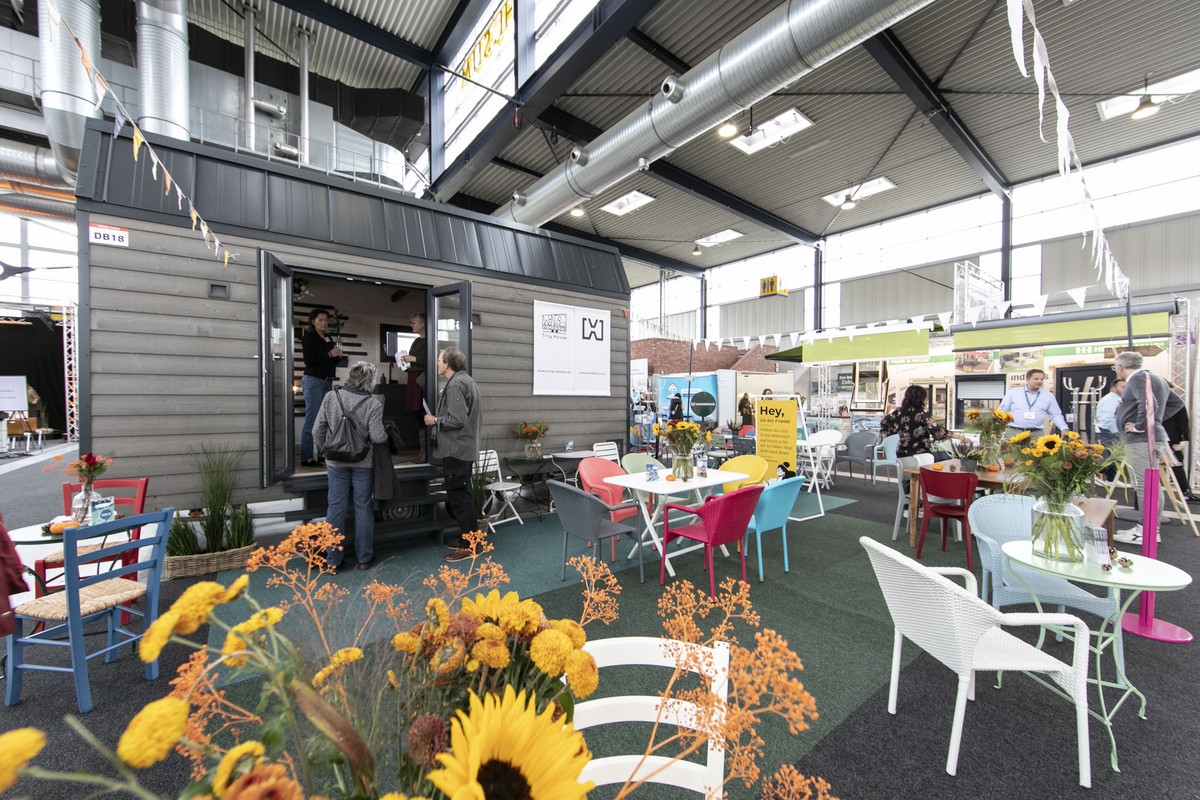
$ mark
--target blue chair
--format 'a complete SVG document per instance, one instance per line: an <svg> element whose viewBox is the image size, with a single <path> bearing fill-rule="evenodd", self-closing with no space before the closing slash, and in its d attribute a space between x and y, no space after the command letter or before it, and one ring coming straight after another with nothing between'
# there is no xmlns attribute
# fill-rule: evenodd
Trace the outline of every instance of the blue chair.
<svg viewBox="0 0 1200 800"><path fill-rule="evenodd" d="M754 530L756 534L759 580L763 582L763 568L761 544L762 532L780 528L783 544L783 556L785 572L789 572L786 529L787 522L805 480L805 476L796 476L768 485L764 490L759 499L753 515L748 526L743 548L748 547L750 531Z"/></svg>
<svg viewBox="0 0 1200 800"><path fill-rule="evenodd" d="M893 434L883 439L874 449L873 457L871 461L872 467L872 485L876 483L877 472L880 467L890 467L896 470L898 481L900 476L898 454L899 434Z"/></svg>
<svg viewBox="0 0 1200 800"><path fill-rule="evenodd" d="M63 542L64 590L29 601L14 609L16 631L8 636L5 704L11 706L19 701L24 670L73 673L78 709L83 714L93 709L86 661L103 654L106 662L114 661L120 648L138 641L158 616L158 598L167 534L175 510L169 507L160 512L138 515L80 529L66 529ZM70 648L71 667L31 664L25 662L26 646L47 645ZM84 625L102 619L107 623L106 646L92 653L85 653ZM143 619L139 633L126 628L120 621L124 612ZM141 537L109 544L107 537L135 531L142 529ZM97 574L81 574L80 566L107 563L112 567ZM158 660L144 665L146 680L158 678ZM26 637L25 621L44 628ZM99 540L100 548L86 553L86 542ZM130 606L138 599L140 608ZM138 576L134 581L124 576Z"/></svg>

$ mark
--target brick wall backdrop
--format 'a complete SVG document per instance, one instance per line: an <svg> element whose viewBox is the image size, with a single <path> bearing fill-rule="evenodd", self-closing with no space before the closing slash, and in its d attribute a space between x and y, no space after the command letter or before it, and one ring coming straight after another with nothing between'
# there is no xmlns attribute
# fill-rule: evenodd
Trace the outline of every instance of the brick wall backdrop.
<svg viewBox="0 0 1200 800"><path fill-rule="evenodd" d="M765 359L766 355L778 351L774 346L752 346L749 352L732 346L708 347L702 345L694 350L690 342L667 339L642 339L631 342L631 359L648 358L648 374L688 373L690 353L692 372L706 372L721 369L731 369L750 372L780 372L778 363Z"/></svg>

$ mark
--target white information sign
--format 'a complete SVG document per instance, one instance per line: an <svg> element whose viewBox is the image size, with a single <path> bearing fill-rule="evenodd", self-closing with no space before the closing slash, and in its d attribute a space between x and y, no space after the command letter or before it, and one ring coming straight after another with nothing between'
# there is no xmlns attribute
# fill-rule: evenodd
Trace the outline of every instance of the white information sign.
<svg viewBox="0 0 1200 800"><path fill-rule="evenodd" d="M534 362L533 395L609 396L611 351L610 311L534 301Z"/></svg>
<svg viewBox="0 0 1200 800"><path fill-rule="evenodd" d="M7 412L26 412L29 405L26 387L26 376L0 376L0 411Z"/></svg>
<svg viewBox="0 0 1200 800"><path fill-rule="evenodd" d="M643 358L639 359L630 359L630 366L631 390L639 395L648 391L648 359Z"/></svg>
<svg viewBox="0 0 1200 800"><path fill-rule="evenodd" d="M125 247L129 247L129 230L124 228L95 223L89 223L89 240L91 244Z"/></svg>

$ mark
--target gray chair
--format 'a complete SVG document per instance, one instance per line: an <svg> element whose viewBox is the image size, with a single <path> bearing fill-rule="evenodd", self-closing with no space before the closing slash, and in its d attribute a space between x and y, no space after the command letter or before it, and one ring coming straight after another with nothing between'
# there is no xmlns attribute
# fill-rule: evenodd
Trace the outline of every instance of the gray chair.
<svg viewBox="0 0 1200 800"><path fill-rule="evenodd" d="M628 536L634 544L641 545L640 533L633 528L610 520L610 513L616 509L636 507L636 503L627 503L616 505L608 505L595 496L556 480L547 480L547 485L558 512L564 533L562 580L565 581L569 535L588 541L597 562L602 562L601 544L605 540ZM644 584L644 563L643 548L638 546L640 580Z"/></svg>
<svg viewBox="0 0 1200 800"><path fill-rule="evenodd" d="M850 476L853 477L853 464L857 463L862 466L864 480L874 458L875 447L878 443L878 437L876 433L869 431L860 431L849 435L845 441L845 449L838 451L834 467L836 471L837 464L848 463Z"/></svg>

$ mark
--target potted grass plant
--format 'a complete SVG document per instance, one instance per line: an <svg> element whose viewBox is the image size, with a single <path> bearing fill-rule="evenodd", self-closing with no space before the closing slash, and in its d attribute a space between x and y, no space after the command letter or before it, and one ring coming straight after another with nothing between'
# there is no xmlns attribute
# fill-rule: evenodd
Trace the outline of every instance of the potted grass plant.
<svg viewBox="0 0 1200 800"><path fill-rule="evenodd" d="M223 445L205 445L192 458L200 479L203 511L197 522L204 540L204 549L200 549L195 530L190 522L179 521L190 530L190 537L179 527L173 526L174 538L169 533L163 575L164 579L199 575L245 566L247 555L257 547L254 537L252 516L245 504L236 509L231 504L236 472L244 454L244 450Z"/></svg>

